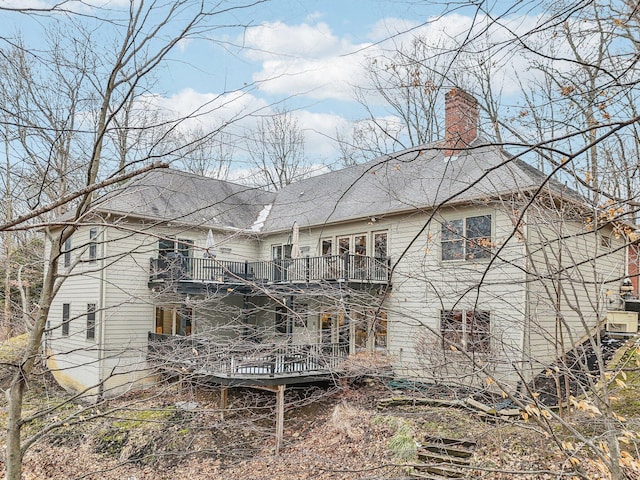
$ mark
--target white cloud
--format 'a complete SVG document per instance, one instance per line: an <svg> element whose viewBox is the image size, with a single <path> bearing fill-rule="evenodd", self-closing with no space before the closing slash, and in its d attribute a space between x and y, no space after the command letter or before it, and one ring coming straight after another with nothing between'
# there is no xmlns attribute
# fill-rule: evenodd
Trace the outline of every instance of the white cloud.
<svg viewBox="0 0 640 480"><path fill-rule="evenodd" d="M372 25L368 32L368 36L372 42L380 42L399 35L403 37L421 25L420 24L412 20L390 17L378 21Z"/></svg>
<svg viewBox="0 0 640 480"><path fill-rule="evenodd" d="M365 54L360 51L369 44L353 44L349 40L337 37L326 23L306 23L290 26L278 21L250 29L244 38L245 44L248 48L245 52L246 57L252 60L261 62L261 69L253 75L253 80L260 83L260 90L271 95L301 94L314 99L335 99L350 101L353 97L352 91L354 80L362 76L361 64Z"/></svg>
<svg viewBox="0 0 640 480"><path fill-rule="evenodd" d="M184 130L201 128L207 130L212 130L229 125L247 125L250 121L250 115L267 107L267 103L251 94L240 91L233 92L222 95L198 92L192 89L185 89L169 97L157 95L153 96L147 96L142 100L145 104L144 108L150 110L157 110L165 117L174 122L180 122L179 128Z"/></svg>
<svg viewBox="0 0 640 480"><path fill-rule="evenodd" d="M10 10L17 10L40 9L51 9L54 5L44 0L0 0L0 8Z"/></svg>
<svg viewBox="0 0 640 480"><path fill-rule="evenodd" d="M181 38L177 43L177 48L179 52L184 53L192 42L193 40L189 38Z"/></svg>
<svg viewBox="0 0 640 480"><path fill-rule="evenodd" d="M325 22L312 23L319 15L310 15L307 23L288 25L282 22L266 23L248 30L244 40L247 49L243 52L246 58L260 64L252 79L259 83L259 90L270 95L302 96L315 99L335 99L346 102L353 101L353 88L355 84L366 88L365 62L367 58L375 58L403 47L407 48L418 35L432 48L430 52L443 69L447 69L455 51L463 44L463 49L456 57L458 61L464 61L463 70L467 69L481 57L491 62L496 86L503 94L514 94L522 87L516 76L525 82L535 80L537 73L530 69L531 53L516 48L516 43L506 45L518 35L524 35L542 20L541 16L527 15L504 17L499 24L485 16L472 17L454 13L430 18L422 24L403 18L384 18L369 27L368 33L369 43L353 43L348 36L339 38ZM532 36L531 41L547 40Z"/></svg>
<svg viewBox="0 0 640 480"><path fill-rule="evenodd" d="M333 34L329 26L325 23L321 22L314 24L305 23L298 25L291 26L281 22L272 22L248 29L243 38L247 49L246 56L251 59L265 61L276 58L280 59L293 58L323 58L348 51L348 45L343 45L340 39Z"/></svg>

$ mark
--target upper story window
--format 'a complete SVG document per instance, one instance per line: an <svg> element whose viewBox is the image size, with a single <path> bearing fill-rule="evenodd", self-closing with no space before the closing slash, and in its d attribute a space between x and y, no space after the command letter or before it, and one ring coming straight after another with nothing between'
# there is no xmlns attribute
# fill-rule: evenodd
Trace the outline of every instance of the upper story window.
<svg viewBox="0 0 640 480"><path fill-rule="evenodd" d="M471 260L485 258L490 258L491 254L492 236L492 215L481 215L452 220L442 223L441 228L441 236L442 260Z"/></svg>
<svg viewBox="0 0 640 480"><path fill-rule="evenodd" d="M338 253L339 255L343 255L346 253L350 253L351 249L350 247L351 243L351 238L352 237L349 236L345 237L340 237L337 239L338 245Z"/></svg>
<svg viewBox="0 0 640 480"><path fill-rule="evenodd" d="M72 246L71 237L68 237L64 244L63 253L63 266L66 267L70 267L71 263L71 252Z"/></svg>
<svg viewBox="0 0 640 480"><path fill-rule="evenodd" d="M89 232L89 260L91 263L95 263L97 259L97 238L98 232L97 228L91 228Z"/></svg>
<svg viewBox="0 0 640 480"><path fill-rule="evenodd" d="M178 253L185 257L191 257L193 253L193 240L185 239L161 238L158 242L158 252L160 258L166 258L169 254Z"/></svg>
<svg viewBox="0 0 640 480"><path fill-rule="evenodd" d="M373 236L374 250L374 258L386 258L388 255L387 232L374 232Z"/></svg>
<svg viewBox="0 0 640 480"><path fill-rule="evenodd" d="M333 247L332 249L333 244L332 239L323 239L321 242L321 254L324 256L331 256L333 252Z"/></svg>
<svg viewBox="0 0 640 480"><path fill-rule="evenodd" d="M272 245L272 259L275 260L292 259L292 244L286 244L284 245Z"/></svg>

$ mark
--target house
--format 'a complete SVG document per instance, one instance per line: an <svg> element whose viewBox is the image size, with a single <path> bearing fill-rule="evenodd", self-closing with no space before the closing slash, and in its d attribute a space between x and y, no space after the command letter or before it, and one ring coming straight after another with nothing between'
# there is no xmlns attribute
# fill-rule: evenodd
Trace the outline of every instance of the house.
<svg viewBox="0 0 640 480"><path fill-rule="evenodd" d="M625 276L624 236L613 221L590 207L574 192L504 150L477 137L478 109L475 98L456 88L446 95L446 136L443 141L415 147L359 165L298 181L275 193L168 169L154 170L97 200L77 231L63 247L58 272L67 277L55 297L49 316L46 343L48 365L61 385L70 390L108 395L155 380L147 364L202 376L221 385L254 385L273 388L331 377L346 358L363 351L384 353L398 377L468 386L486 386L488 378L505 389L518 389L602 324L608 308L618 308L620 286Z"/></svg>

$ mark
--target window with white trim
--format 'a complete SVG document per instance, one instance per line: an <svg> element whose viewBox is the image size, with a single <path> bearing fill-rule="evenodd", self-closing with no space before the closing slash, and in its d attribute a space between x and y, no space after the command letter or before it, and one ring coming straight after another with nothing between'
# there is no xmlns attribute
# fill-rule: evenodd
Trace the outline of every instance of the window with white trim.
<svg viewBox="0 0 640 480"><path fill-rule="evenodd" d="M97 228L91 228L89 232L89 261L91 263L95 263L97 259L97 238L98 232Z"/></svg>
<svg viewBox="0 0 640 480"><path fill-rule="evenodd" d="M63 255L63 266L67 268L70 267L71 263L71 252L72 246L71 237L70 237L68 238L67 238L64 244Z"/></svg>
<svg viewBox="0 0 640 480"><path fill-rule="evenodd" d="M441 334L444 348L449 349L453 347L462 351L470 352L487 353L490 349L490 312L485 310L442 310L440 314Z"/></svg>
<svg viewBox="0 0 640 480"><path fill-rule="evenodd" d="M86 340L95 340L96 312L96 304L91 303L87 305L86 330Z"/></svg>
<svg viewBox="0 0 640 480"><path fill-rule="evenodd" d="M61 332L62 336L68 336L69 334L70 316L70 305L69 303L65 303L61 306L63 307L62 312L62 319Z"/></svg>
<svg viewBox="0 0 640 480"><path fill-rule="evenodd" d="M487 258L491 258L492 236L492 215L481 215L468 217L446 221L441 224L441 242L442 260L446 261L459 260L471 260Z"/></svg>

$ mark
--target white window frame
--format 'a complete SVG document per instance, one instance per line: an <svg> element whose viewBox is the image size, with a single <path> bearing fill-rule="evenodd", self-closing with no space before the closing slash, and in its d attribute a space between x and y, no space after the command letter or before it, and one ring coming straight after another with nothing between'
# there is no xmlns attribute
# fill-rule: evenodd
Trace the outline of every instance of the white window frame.
<svg viewBox="0 0 640 480"><path fill-rule="evenodd" d="M440 237L441 260L444 262L455 262L485 260L490 259L492 254L491 249L495 227L494 226L494 215L491 213L482 213L480 214L472 214L461 217L447 219L441 222ZM469 227L468 225L470 220L484 217L488 217L490 231L488 236L470 236L468 231ZM452 247L445 247L446 244L454 245L459 242L461 246L461 253L457 256L450 256L450 252L453 251ZM461 228L456 230L454 224L460 222ZM487 246L482 244L488 242Z"/></svg>
<svg viewBox="0 0 640 480"><path fill-rule="evenodd" d="M440 311L440 332L444 348L450 350L454 347L466 352L484 354L490 353L491 349L491 334L492 316L490 310L452 308L454 309L445 309ZM482 321L486 324L486 328L474 329L474 325L476 321ZM460 323L460 328L450 328L455 323ZM481 338L474 338L475 335ZM459 315L459 320L455 319ZM487 318L480 318L484 316Z"/></svg>

